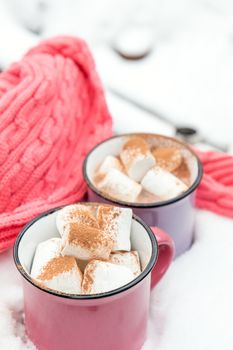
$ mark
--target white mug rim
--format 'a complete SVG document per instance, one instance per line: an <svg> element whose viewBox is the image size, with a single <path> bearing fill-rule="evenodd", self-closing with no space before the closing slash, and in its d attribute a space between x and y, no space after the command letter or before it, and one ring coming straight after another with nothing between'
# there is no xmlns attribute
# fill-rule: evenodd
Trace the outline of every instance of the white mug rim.
<svg viewBox="0 0 233 350"><path fill-rule="evenodd" d="M127 133L113 136L99 143L89 151L84 160L82 170L84 179L87 184L88 188L92 190L96 195L109 202L113 205L116 205L133 208L153 208L160 207L172 204L181 200L186 197L190 194L196 189L200 182L202 178L203 173L203 169L202 164L199 158L188 145L175 138L167 136L161 134L147 133ZM190 152L195 158L197 162L198 170L196 178L192 185L185 191L177 196L173 198L167 200L149 203L139 203L129 202L113 198L109 196L101 191L94 185L89 176L87 172L87 163L93 152L100 146L104 143L106 143L113 139L124 137L135 136L139 136L141 135L146 135L154 137L160 137L171 140L182 145L184 147L190 151Z"/></svg>
<svg viewBox="0 0 233 350"><path fill-rule="evenodd" d="M141 219L133 213L133 219L143 226L149 237L150 238L152 250L150 259L147 265L143 271L133 280L127 284L123 286L108 292L103 293L86 295L76 294L72 294L64 293L47 288L43 287L43 288L33 280L33 279L26 271L22 265L19 257L18 250L21 240L24 235L33 224L44 217L53 213L61 209L67 205L57 207L44 212L37 216L28 223L23 228L18 235L14 244L13 252L13 256L15 264L17 269L24 279L36 288L51 295L63 298L77 300L92 300L110 297L120 293L122 293L130 289L139 283L149 274L156 264L158 257L158 243L156 238L149 226ZM79 204L84 204L105 205L105 204L86 202L79 202Z"/></svg>

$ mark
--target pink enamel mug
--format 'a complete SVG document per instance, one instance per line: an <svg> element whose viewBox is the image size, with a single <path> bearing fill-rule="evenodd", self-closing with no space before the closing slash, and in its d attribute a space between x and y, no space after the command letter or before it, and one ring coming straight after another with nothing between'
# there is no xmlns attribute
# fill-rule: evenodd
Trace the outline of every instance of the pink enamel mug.
<svg viewBox="0 0 233 350"><path fill-rule="evenodd" d="M132 249L138 250L142 268L142 273L128 284L109 292L92 295L82 295L66 294L49 289L45 289L35 284L29 273L36 247L40 242L59 235L55 223L57 213L60 207L46 212L37 217L25 226L17 238L14 247L14 258L16 266L23 278L25 317L26 333L39 350L140 350L146 338L150 296L150 291L165 273L172 260L174 252L172 239L160 230L156 230L154 235L151 230L141 219L134 215L132 220L131 239Z"/></svg>

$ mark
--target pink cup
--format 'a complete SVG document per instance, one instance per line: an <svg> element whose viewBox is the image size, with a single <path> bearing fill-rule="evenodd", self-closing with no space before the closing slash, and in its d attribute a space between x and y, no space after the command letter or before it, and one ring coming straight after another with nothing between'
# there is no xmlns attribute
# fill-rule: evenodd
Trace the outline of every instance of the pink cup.
<svg viewBox="0 0 233 350"><path fill-rule="evenodd" d="M76 349L85 350L139 350L146 339L146 335L150 295L150 287L156 284L166 271L172 260L174 251L172 239L161 231L157 229L154 235L149 227L138 217L133 216L131 236L132 249L136 249L139 253L143 271L138 277L126 285L122 287L109 292L93 295L70 295L47 289L43 289L34 283L28 272L30 269L37 244L45 240L59 235L55 223L58 208L44 213L33 220L23 229L17 238L14 248L14 259L18 270L23 278L26 330L29 337L39 350L72 350Z"/></svg>

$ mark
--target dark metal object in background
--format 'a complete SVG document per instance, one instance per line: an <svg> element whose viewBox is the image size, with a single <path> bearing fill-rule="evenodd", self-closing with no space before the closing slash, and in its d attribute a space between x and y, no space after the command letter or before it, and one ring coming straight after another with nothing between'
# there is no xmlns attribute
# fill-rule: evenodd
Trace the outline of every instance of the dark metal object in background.
<svg viewBox="0 0 233 350"><path fill-rule="evenodd" d="M176 127L176 131L175 133L178 138L186 142L193 144L197 143L202 142L202 139L197 129L189 127Z"/></svg>
<svg viewBox="0 0 233 350"><path fill-rule="evenodd" d="M176 127L176 134L175 132L176 137L188 143L193 144L202 143L207 144L221 151L226 152L228 151L228 149L227 145L221 145L216 143L209 139L204 138L198 130L194 128L189 127L185 127L181 126L182 127Z"/></svg>

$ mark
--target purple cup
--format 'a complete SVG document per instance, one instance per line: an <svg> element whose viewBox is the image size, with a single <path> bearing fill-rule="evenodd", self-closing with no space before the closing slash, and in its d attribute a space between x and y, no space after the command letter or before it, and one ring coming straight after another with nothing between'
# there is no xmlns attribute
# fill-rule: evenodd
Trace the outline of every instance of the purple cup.
<svg viewBox="0 0 233 350"><path fill-rule="evenodd" d="M195 217L195 191L201 180L203 171L201 162L197 156L189 146L177 139L157 134L132 133L134 134L125 134L112 137L100 143L91 150L86 157L83 166L83 175L88 187L88 201L95 202L102 202L124 207L128 207L132 208L134 213L140 217L151 227L159 227L170 235L175 242L176 257L188 250L192 244L194 235ZM190 172L191 180L191 186L183 193L171 199L165 201L150 203L130 203L113 198L104 193L97 188L94 183L94 175L97 168L107 155L119 155L122 146L130 136L141 136L145 137L151 146L174 147L179 148L186 161Z"/></svg>

